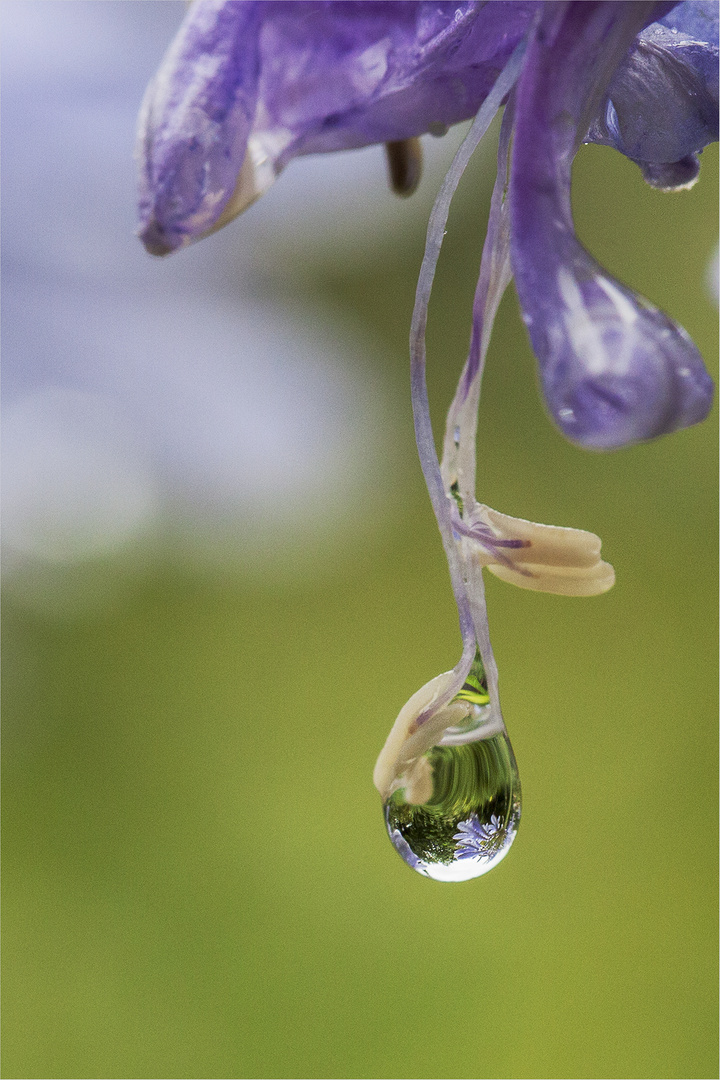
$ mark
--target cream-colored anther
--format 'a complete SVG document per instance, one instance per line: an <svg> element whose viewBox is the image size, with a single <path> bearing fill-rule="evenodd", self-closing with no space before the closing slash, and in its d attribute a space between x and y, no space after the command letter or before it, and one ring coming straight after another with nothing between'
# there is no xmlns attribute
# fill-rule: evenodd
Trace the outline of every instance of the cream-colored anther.
<svg viewBox="0 0 720 1080"><path fill-rule="evenodd" d="M478 543L474 545L473 557L497 577L526 589L570 596L586 596L600 594L609 590L614 584L615 574L612 566L600 559L601 541L597 535L584 530L540 524L502 514L486 506L478 505L468 520L469 525L480 523L491 528L496 538L502 540L522 540L525 546L514 548L503 547L498 550L509 563L500 562L493 553Z"/></svg>
<svg viewBox="0 0 720 1080"><path fill-rule="evenodd" d="M431 799L433 792L433 768L427 757L423 756L417 759L406 771L402 781L405 791L405 801L412 805L423 805Z"/></svg>
<svg viewBox="0 0 720 1080"><path fill-rule="evenodd" d="M453 676L451 671L437 676L417 691L402 708L390 732L377 761L373 776L374 783L384 800L400 786L410 786L413 797L407 801L418 802L427 801L429 795L425 794L428 782L432 784L430 771L425 775L417 762L432 747L438 744L446 728L457 725L467 713L467 702L450 702L433 714L418 728L414 727L417 718L443 696Z"/></svg>
<svg viewBox="0 0 720 1080"><path fill-rule="evenodd" d="M272 186L277 176L273 161L256 137L250 135L244 160L233 192L219 217L214 224L202 237L208 236L222 228L249 207Z"/></svg>

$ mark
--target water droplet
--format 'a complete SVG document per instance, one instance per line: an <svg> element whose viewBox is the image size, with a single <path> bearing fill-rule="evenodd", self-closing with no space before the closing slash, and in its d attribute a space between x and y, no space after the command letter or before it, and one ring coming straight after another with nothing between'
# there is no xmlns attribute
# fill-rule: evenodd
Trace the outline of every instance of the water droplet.
<svg viewBox="0 0 720 1080"><path fill-rule="evenodd" d="M489 705L489 699L487 683L487 678L479 648L476 647L476 651L472 664L462 687L452 701L462 701L467 702L477 707ZM475 722L473 726L477 728L483 717L483 713L480 708L476 708L471 714Z"/></svg>
<svg viewBox="0 0 720 1080"><path fill-rule="evenodd" d="M447 124L440 122L431 122L428 126L428 133L437 138L443 137L448 132L449 128Z"/></svg>
<svg viewBox="0 0 720 1080"><path fill-rule="evenodd" d="M463 515L464 501L460 493L458 480L457 480L450 486L450 493L458 508L460 517Z"/></svg>
<svg viewBox="0 0 720 1080"><path fill-rule="evenodd" d="M421 804L406 802L404 787L394 791L385 804L385 819L390 838L398 852L409 865L423 875L442 881L464 881L482 875L498 864L507 853L516 835L521 811L521 788L515 759L507 734L500 732L490 737L452 746L435 746L427 752L415 767L427 772L431 790L429 798Z"/></svg>
<svg viewBox="0 0 720 1080"><path fill-rule="evenodd" d="M460 444L461 430L459 425L455 425L453 433L453 439L455 447L458 448Z"/></svg>

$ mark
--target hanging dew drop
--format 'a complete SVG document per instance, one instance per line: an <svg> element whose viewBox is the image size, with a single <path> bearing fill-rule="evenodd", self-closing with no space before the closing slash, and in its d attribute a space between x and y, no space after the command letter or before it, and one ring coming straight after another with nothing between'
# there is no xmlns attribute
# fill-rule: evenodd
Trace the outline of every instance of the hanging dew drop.
<svg viewBox="0 0 720 1080"><path fill-rule="evenodd" d="M397 789L385 803L385 819L390 838L397 851L410 866L422 874L440 881L462 881L483 875L500 862L507 853L516 835L521 811L521 791L517 768L509 740L504 733L458 746L435 746L423 758L432 774L432 795L423 805L405 802L405 789Z"/></svg>
<svg viewBox="0 0 720 1080"><path fill-rule="evenodd" d="M422 874L440 881L463 881L485 874L503 859L512 844L518 829L521 810L521 788L515 757L505 730L487 722L489 699L483 667L478 653L464 685L453 701L467 706L465 715L453 714L454 725L445 731L441 744L431 747L412 766L412 782L396 788L385 801L384 808L387 830L393 845L408 865ZM408 789L414 800L409 802Z"/></svg>

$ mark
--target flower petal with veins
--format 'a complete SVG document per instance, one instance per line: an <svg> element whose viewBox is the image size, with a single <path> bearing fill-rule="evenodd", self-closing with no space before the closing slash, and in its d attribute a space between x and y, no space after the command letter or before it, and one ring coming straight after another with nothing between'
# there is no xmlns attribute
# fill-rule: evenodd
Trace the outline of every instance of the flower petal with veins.
<svg viewBox="0 0 720 1080"><path fill-rule="evenodd" d="M258 31L261 5L253 3L226 3L221 0L205 0L194 5L145 95L140 115L138 137L140 236L149 252L164 255L206 233L219 217L236 186L255 114L259 71Z"/></svg>
<svg viewBox="0 0 720 1080"><path fill-rule="evenodd" d="M644 5L589 3L547 4L535 38L530 43L519 86L510 186L512 266L523 314L538 361L545 399L552 418L570 440L593 450L611 449L637 442L696 423L706 416L712 402L713 387L698 351L685 331L665 315L607 274L581 245L574 233L570 200L570 182L573 157L617 65L637 33L645 16Z"/></svg>
<svg viewBox="0 0 720 1080"><path fill-rule="evenodd" d="M141 236L150 253L166 254L223 226L265 192L293 156L408 140L475 115L519 42L529 42L519 83L510 195L512 206L512 266L523 313L537 357L549 414L569 439L591 449L612 449L694 424L707 415L713 388L695 347L681 328L611 277L585 252L574 235L570 206L570 168L582 140L608 143L637 162L650 185L672 191L693 185L699 170L697 154L717 136L718 5L707 3L597 2L544 3L540 0L376 3L255 0L195 0L144 101L138 142Z"/></svg>

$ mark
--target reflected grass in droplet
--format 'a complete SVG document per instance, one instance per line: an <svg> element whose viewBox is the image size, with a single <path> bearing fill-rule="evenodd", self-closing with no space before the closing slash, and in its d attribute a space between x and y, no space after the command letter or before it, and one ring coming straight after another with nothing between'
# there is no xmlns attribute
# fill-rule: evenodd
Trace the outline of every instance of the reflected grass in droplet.
<svg viewBox="0 0 720 1080"><path fill-rule="evenodd" d="M510 848L518 828L521 804L521 790L518 772L512 748L506 734L500 733L492 737L454 746L435 746L424 755L432 775L432 795L424 804L407 803L404 788L397 789L385 803L386 825L393 844L407 863L422 874L444 881L465 880L484 874L500 861Z"/></svg>

